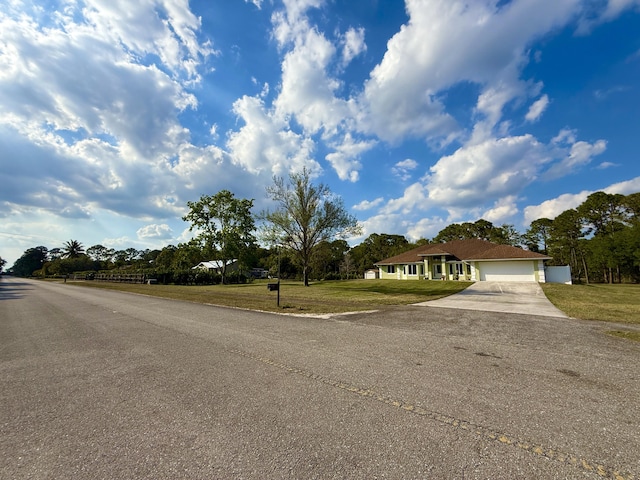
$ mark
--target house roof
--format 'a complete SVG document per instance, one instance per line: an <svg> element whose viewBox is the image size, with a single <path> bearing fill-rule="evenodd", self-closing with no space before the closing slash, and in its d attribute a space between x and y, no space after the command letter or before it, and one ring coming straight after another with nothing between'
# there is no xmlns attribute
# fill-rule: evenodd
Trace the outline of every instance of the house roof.
<svg viewBox="0 0 640 480"><path fill-rule="evenodd" d="M425 257L446 255L461 261L486 260L515 260L552 259L549 256L508 245L497 244L483 240L477 239L467 239L465 240L456 240L449 242L423 245L395 256L376 262L375 265L385 265L418 263L423 261Z"/></svg>
<svg viewBox="0 0 640 480"><path fill-rule="evenodd" d="M224 264L225 263L221 260L213 260L209 261L204 261L193 267L191 268L194 269L200 268L215 269L222 269ZM238 261L235 259L232 260L228 260L226 264L228 266Z"/></svg>

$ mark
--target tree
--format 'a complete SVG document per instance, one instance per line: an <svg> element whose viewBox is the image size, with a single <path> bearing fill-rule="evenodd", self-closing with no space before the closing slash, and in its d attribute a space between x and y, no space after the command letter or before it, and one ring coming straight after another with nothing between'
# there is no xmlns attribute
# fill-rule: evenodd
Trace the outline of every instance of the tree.
<svg viewBox="0 0 640 480"><path fill-rule="evenodd" d="M630 194L623 198L622 203L627 215L627 221L633 225L637 225L640 221L640 192L636 193Z"/></svg>
<svg viewBox="0 0 640 480"><path fill-rule="evenodd" d="M91 258L96 261L103 262L110 260L114 253L113 249L110 249L100 244L90 247L86 250L86 254Z"/></svg>
<svg viewBox="0 0 640 480"><path fill-rule="evenodd" d="M235 198L234 194L227 190L223 190L212 196L204 195L196 202L186 202L190 210L182 219L191 223L190 231L196 230L200 232L197 238L204 244L205 252L214 256L216 260L221 260L223 264L222 271L222 280L224 284L227 265L233 258L242 260L246 252L255 242L254 232L255 224L251 211L253 204L253 200Z"/></svg>
<svg viewBox="0 0 640 480"><path fill-rule="evenodd" d="M58 247L57 247L50 249L48 252L48 257L50 261L54 261L59 259L63 257L63 249Z"/></svg>
<svg viewBox="0 0 640 480"><path fill-rule="evenodd" d="M62 258L76 258L83 254L84 254L84 249L83 245L79 242L75 240L70 240L64 243L63 249L63 253Z"/></svg>
<svg viewBox="0 0 640 480"><path fill-rule="evenodd" d="M410 244L404 236L400 235L382 234L372 233L361 243L351 249L351 261L359 274L363 274L366 269L373 267L375 262L388 258L403 252L410 248Z"/></svg>
<svg viewBox="0 0 640 480"><path fill-rule="evenodd" d="M267 196L278 205L277 210L264 212L260 217L266 221L264 236L267 241L285 246L293 251L302 267L304 285L309 286L309 267L314 248L321 242L339 238L344 239L352 235L357 235L362 231L356 219L346 211L342 199L334 195L325 184L312 185L309 169L304 168L302 172L290 174L288 183L281 177L274 177L273 184L267 188Z"/></svg>
<svg viewBox="0 0 640 480"><path fill-rule="evenodd" d="M553 221L547 218L542 218L532 221L529 229L524 234L523 239L529 250L542 253L547 254L547 246Z"/></svg>
<svg viewBox="0 0 640 480"><path fill-rule="evenodd" d="M331 242L324 241L319 243L314 250L310 263L311 275L317 279L323 279L329 274L339 274L341 264L350 248L348 244L345 240L335 240Z"/></svg>
<svg viewBox="0 0 640 480"><path fill-rule="evenodd" d="M625 262L623 255L624 250L617 239L619 232L627 228L624 222L627 218L627 213L624 206L624 195L618 194L609 194L600 191L590 194L586 199L577 209L587 234L593 233L593 237L589 240L592 263L596 264L604 273L604 278L613 284L614 270L620 278L620 265Z"/></svg>
<svg viewBox="0 0 640 480"><path fill-rule="evenodd" d="M600 191L590 194L586 200L576 209L585 225L588 229L587 234L592 233L596 235L610 235L622 228L625 217L625 213L623 203L624 196L620 194L609 194Z"/></svg>
<svg viewBox="0 0 640 480"><path fill-rule="evenodd" d="M434 243L447 242L455 240L472 239L480 239L500 244L518 245L521 241L520 237L513 226L506 224L501 227L497 227L487 220L480 219L475 222L465 222L458 224L453 224L449 225L439 232L434 239Z"/></svg>
<svg viewBox="0 0 640 480"><path fill-rule="evenodd" d="M0 273L2 273L3 269L7 262L7 261L0 257Z"/></svg>
<svg viewBox="0 0 640 480"><path fill-rule="evenodd" d="M14 264L12 268L15 275L23 277L31 276L35 271L41 269L48 258L48 249L43 246L39 246L26 250L23 254Z"/></svg>
<svg viewBox="0 0 640 480"><path fill-rule="evenodd" d="M584 234L582 230L579 213L574 209L570 209L563 212L554 219L551 226L548 242L549 255L552 256L556 264L569 264L576 277L579 278L582 270L585 274L586 282L589 283L589 278L584 251Z"/></svg>

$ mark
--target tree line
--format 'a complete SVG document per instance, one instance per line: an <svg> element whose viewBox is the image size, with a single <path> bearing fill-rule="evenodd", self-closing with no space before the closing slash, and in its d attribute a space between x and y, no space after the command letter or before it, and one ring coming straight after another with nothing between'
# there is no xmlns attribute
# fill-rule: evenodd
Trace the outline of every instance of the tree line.
<svg viewBox="0 0 640 480"><path fill-rule="evenodd" d="M307 286L310 280L361 278L366 270L374 267L374 263L420 245L474 238L515 246L550 255L549 265L570 265L575 282L640 282L640 193L626 195L595 192L576 208L564 211L554 219L542 218L535 220L524 233L519 233L511 224L495 225L485 219L448 225L433 238L411 242L401 235L373 233L352 248L345 239L359 233L360 228L355 218L348 214L341 200L333 195L325 185L313 185L308 170L284 178L276 178L266 192L277 208L253 214L253 200L237 198L228 190L187 203L189 211L183 218L197 235L191 241L154 250L115 250L98 244L85 249L80 242L72 239L59 248L34 247L26 251L11 269L15 275L30 276L68 275L75 272L112 271L145 272L165 283L221 283L247 281L252 268L266 269L273 276L302 280ZM193 271L192 267L203 261L220 260L223 270L213 274ZM231 259L239 261L240 269L230 273L225 267Z"/></svg>

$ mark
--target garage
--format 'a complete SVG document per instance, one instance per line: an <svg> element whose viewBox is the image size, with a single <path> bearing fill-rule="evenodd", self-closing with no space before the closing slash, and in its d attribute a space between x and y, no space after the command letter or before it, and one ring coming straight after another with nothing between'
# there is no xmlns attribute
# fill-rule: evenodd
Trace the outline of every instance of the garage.
<svg viewBox="0 0 640 480"><path fill-rule="evenodd" d="M536 281L534 266L535 262L528 260L523 261L506 261L482 262L479 264L480 274L480 280L485 281L532 282Z"/></svg>

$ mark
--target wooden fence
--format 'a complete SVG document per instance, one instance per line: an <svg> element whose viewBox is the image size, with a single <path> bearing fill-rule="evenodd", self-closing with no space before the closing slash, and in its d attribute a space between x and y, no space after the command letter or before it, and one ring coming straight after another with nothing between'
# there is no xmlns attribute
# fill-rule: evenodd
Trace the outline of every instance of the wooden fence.
<svg viewBox="0 0 640 480"><path fill-rule="evenodd" d="M150 279L144 274L95 274L93 280L98 281L108 282L123 283L137 283L142 284L147 283Z"/></svg>

